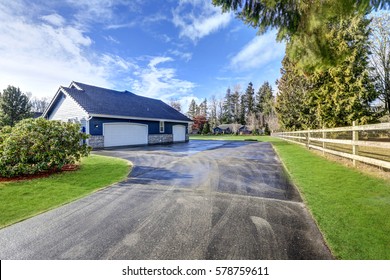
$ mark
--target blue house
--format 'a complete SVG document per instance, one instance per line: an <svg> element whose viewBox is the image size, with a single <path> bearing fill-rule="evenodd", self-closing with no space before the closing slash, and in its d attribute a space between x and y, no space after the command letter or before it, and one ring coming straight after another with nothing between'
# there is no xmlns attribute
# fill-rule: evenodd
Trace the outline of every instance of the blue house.
<svg viewBox="0 0 390 280"><path fill-rule="evenodd" d="M72 82L69 87L60 87L48 107L42 116L50 120L57 120L80 123L84 132L91 135L88 141L89 145L95 148L136 145L143 145L182 142L188 141L188 124L192 121L176 110L160 100L145 97L137 95L128 91L119 91L102 88L77 82Z"/></svg>

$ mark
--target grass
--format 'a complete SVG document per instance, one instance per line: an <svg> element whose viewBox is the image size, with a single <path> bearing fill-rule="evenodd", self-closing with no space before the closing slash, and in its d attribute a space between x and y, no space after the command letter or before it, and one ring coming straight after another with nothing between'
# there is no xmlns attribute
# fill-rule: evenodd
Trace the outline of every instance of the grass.
<svg viewBox="0 0 390 280"><path fill-rule="evenodd" d="M334 256L339 259L390 259L390 181L367 175L356 169L349 168L341 164L326 159L298 145L289 143L282 140L270 137L258 137L257 140L271 142L279 155L290 175L292 180L300 191L307 206L311 212L324 236L326 241ZM229 136L237 140L241 140L246 137ZM208 137L190 138L193 139L212 139Z"/></svg>
<svg viewBox="0 0 390 280"><path fill-rule="evenodd" d="M126 178L130 170L130 166L129 162L119 159L94 155L89 156L89 157L82 159L80 169L76 171L67 172L51 175L50 177L23 181L0 183L0 228L25 219L67 203L87 195L95 191Z"/></svg>

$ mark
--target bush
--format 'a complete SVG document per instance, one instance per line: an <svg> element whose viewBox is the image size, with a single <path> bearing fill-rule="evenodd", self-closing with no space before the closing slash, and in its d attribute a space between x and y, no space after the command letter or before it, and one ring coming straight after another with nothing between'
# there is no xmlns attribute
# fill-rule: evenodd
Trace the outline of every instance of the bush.
<svg viewBox="0 0 390 280"><path fill-rule="evenodd" d="M270 135L271 133L271 131L270 131L268 123L265 124L264 133L266 135Z"/></svg>
<svg viewBox="0 0 390 280"><path fill-rule="evenodd" d="M65 164L72 164L76 162L83 156L87 156L91 149L84 143L88 136L80 132L80 124L60 122L62 121L49 121L42 118L36 119L26 119L19 122L12 128L7 126L2 128L0 132L0 176L5 177L12 177L22 175L34 174L39 172L51 170L60 170Z"/></svg>

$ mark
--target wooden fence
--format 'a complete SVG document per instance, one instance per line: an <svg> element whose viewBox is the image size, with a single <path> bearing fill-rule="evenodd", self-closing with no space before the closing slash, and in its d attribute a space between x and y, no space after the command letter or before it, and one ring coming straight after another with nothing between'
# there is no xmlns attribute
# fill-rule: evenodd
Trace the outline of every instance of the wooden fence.
<svg viewBox="0 0 390 280"><path fill-rule="evenodd" d="M354 126L328 129L298 131L274 133L273 136L314 149L327 153L346 158L351 159L355 166L357 161L384 168L390 169L390 123L385 123L370 125L361 125L357 126L354 122Z"/></svg>

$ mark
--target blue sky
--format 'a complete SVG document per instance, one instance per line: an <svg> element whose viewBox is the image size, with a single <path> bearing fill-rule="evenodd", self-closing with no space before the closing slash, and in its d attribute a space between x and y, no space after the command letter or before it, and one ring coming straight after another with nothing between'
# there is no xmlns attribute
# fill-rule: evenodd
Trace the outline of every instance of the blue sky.
<svg viewBox="0 0 390 280"><path fill-rule="evenodd" d="M52 97L60 85L68 86L72 80L119 90L128 90L138 94L167 101L171 99L179 99L185 110L193 97L198 102L213 95L222 98L228 88L240 84L243 91L251 80L257 90L265 80L273 84L280 75L281 61L284 55L284 44L275 42L275 31L257 37L257 30L245 25L231 13L221 13L220 9L212 5L210 0L184 0L180 1L160 0L74 0L54 1L0 0L0 89L12 85L20 87L23 92L29 92L38 97Z"/></svg>

